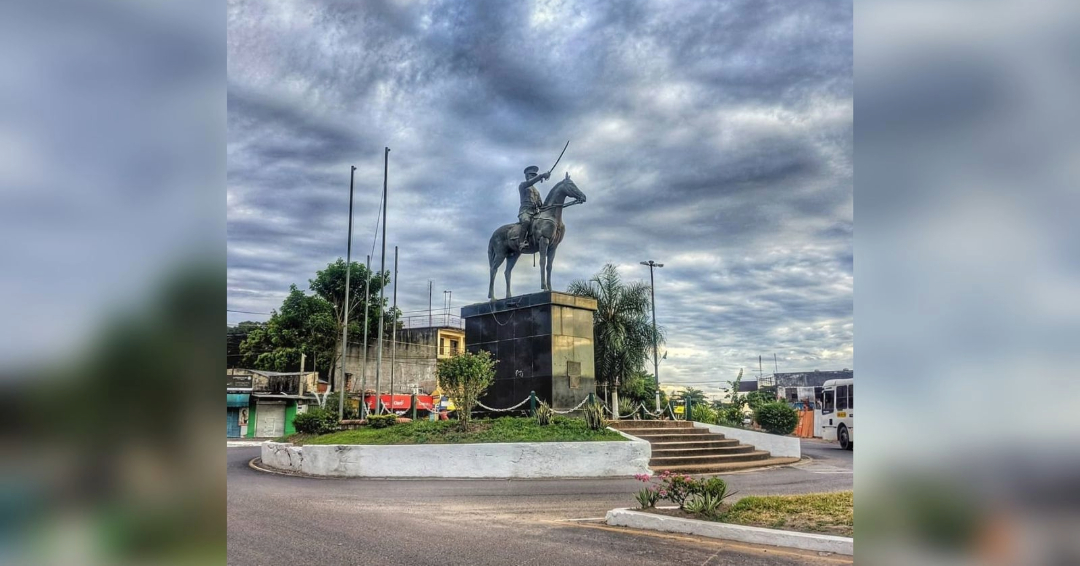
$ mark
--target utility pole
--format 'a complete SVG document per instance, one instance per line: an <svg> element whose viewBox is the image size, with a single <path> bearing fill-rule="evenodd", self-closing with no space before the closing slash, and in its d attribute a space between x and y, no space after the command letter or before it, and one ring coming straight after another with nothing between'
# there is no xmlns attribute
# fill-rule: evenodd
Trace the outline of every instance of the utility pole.
<svg viewBox="0 0 1080 566"><path fill-rule="evenodd" d="M444 290L444 326L448 326L449 308L449 304L447 301L447 294L452 292L448 290Z"/></svg>
<svg viewBox="0 0 1080 566"><path fill-rule="evenodd" d="M392 350L390 386L391 406L391 412L393 409L393 398L395 391L394 387L396 370L396 354L397 332L397 322L395 318L393 322L392 336L391 340ZM396 303L397 287L398 265L398 246L395 246L394 255L394 270L393 293L393 312L396 313L397 301Z"/></svg>
<svg viewBox="0 0 1080 566"><path fill-rule="evenodd" d="M433 281L429 280L429 329L433 325L432 316L432 285Z"/></svg>
<svg viewBox="0 0 1080 566"><path fill-rule="evenodd" d="M345 293L342 316L343 323L342 336L341 369L339 383L339 398L338 417L339 421L343 419L344 401L345 393L347 349L348 345L347 340L348 319L349 315L351 260L352 225L353 213L353 195L355 166L351 166L350 177L350 189L347 250L346 271L346 280Z"/></svg>
<svg viewBox="0 0 1080 566"><path fill-rule="evenodd" d="M650 287L652 314L654 361L654 384L656 391L656 397L657 411L660 410L659 382L658 371L658 339L655 312L654 268L662 268L663 264L657 263L651 259L646 262L638 262L642 265L650 267Z"/></svg>
<svg viewBox="0 0 1080 566"><path fill-rule="evenodd" d="M371 257L369 254L366 258L366 267L364 293L364 300L363 353L362 383L361 388L361 406L360 417L365 419L367 410L364 395L367 389L367 384L366 377L368 346L370 298L370 287L371 273L370 269Z"/></svg>
<svg viewBox="0 0 1080 566"><path fill-rule="evenodd" d="M382 348L384 329L384 311L383 306L385 285L380 285L379 302L378 345L376 375L376 414L382 414L381 405L380 388L381 376ZM384 153L384 177L383 210L382 252L379 275L380 279L385 270L386 232L387 188L388 164L388 156L390 148L386 147Z"/></svg>

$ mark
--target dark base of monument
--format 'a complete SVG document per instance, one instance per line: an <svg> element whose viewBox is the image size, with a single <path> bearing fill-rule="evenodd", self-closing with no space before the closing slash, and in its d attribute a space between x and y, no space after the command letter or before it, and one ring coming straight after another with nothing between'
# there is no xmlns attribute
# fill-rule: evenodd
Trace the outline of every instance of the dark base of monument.
<svg viewBox="0 0 1080 566"><path fill-rule="evenodd" d="M593 314L597 308L595 300L556 292L542 292L462 307L461 313L465 321L465 344L468 352L489 351L497 361L495 382L481 401L487 406L499 409L511 407L528 398L531 391L557 409L573 408L595 390L593 335Z"/></svg>

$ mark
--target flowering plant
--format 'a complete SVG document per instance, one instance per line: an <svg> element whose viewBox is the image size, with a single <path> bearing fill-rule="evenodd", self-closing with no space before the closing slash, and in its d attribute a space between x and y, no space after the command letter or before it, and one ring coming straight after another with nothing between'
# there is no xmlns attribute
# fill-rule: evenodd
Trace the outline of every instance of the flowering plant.
<svg viewBox="0 0 1080 566"><path fill-rule="evenodd" d="M727 492L726 482L720 478L714 477L702 480L697 480L685 474L678 474L665 471L656 477L661 482L642 489L635 496L642 509L651 508L661 499L666 499L678 505L681 510L714 515L722 500L734 494ZM652 478L648 474L637 474L634 478L648 484Z"/></svg>

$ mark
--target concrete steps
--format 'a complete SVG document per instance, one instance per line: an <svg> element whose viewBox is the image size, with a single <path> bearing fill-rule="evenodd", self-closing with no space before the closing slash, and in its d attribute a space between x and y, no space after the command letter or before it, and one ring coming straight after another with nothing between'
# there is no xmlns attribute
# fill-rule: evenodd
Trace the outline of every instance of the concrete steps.
<svg viewBox="0 0 1080 566"><path fill-rule="evenodd" d="M671 466L658 469L650 466L655 472L666 471L689 474L716 474L758 468L790 464L798 462L798 458L779 457L743 462L734 462L723 464L695 465Z"/></svg>
<svg viewBox="0 0 1080 566"><path fill-rule="evenodd" d="M651 443L652 455L649 466L655 473L667 471L691 474L713 474L769 466L797 463L798 458L773 458L768 451L757 450L754 446L742 444L736 439L728 439L723 434L711 433L707 429L694 427L693 423L685 421L620 421L609 423L612 427Z"/></svg>

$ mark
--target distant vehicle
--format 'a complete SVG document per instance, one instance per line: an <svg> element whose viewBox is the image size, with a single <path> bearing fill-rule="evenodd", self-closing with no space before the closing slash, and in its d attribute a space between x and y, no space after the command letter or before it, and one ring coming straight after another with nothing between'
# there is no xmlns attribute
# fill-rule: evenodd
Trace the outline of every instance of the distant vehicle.
<svg viewBox="0 0 1080 566"><path fill-rule="evenodd" d="M821 413L823 420L823 439L830 441L839 441L841 448L852 451L854 438L853 431L853 396L854 388L853 379L826 380L823 385L823 397Z"/></svg>

